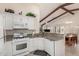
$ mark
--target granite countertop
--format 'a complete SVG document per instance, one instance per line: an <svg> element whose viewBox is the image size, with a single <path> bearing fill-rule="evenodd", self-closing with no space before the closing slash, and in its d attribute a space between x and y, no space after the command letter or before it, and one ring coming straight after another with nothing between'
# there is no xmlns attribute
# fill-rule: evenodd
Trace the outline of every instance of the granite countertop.
<svg viewBox="0 0 79 59"><path fill-rule="evenodd" d="M45 38L51 41L55 41L59 40L64 39L64 35L62 34L50 33L37 33L39 34L35 34L31 37L33 38L37 38L35 37L41 38Z"/></svg>
<svg viewBox="0 0 79 59"><path fill-rule="evenodd" d="M64 35L62 34L48 33L38 33L36 34L23 37L22 38L43 38L47 39L51 41L56 41L60 40L64 38ZM18 39L20 37L15 37L14 39ZM20 38L20 39L21 39L21 38Z"/></svg>
<svg viewBox="0 0 79 59"><path fill-rule="evenodd" d="M13 37L13 35L6 35L6 41L11 41L13 39L17 39L20 38L18 39L27 38L43 38L47 39L51 41L57 41L63 39L64 39L64 35L62 34L50 33L37 33L35 34L22 37Z"/></svg>

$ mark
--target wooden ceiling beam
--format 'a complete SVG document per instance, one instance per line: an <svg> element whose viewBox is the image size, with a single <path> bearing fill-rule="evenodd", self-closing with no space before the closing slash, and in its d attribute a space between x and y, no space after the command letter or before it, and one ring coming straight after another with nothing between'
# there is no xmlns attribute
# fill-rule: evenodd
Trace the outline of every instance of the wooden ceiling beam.
<svg viewBox="0 0 79 59"><path fill-rule="evenodd" d="M52 14L57 11L57 10L61 7L57 8L51 12L41 20L39 21L41 22Z"/></svg>
<svg viewBox="0 0 79 59"><path fill-rule="evenodd" d="M67 11L63 13L52 19L47 22L48 23L55 19L56 19L63 15L67 13ZM69 11L75 11L79 10L79 8L75 9Z"/></svg>
<svg viewBox="0 0 79 59"><path fill-rule="evenodd" d="M64 16L67 12L67 11L55 17L47 22L48 23L62 16L63 14ZM70 10L71 11L79 11L79 8L74 9ZM45 23L41 26L43 26L47 23Z"/></svg>
<svg viewBox="0 0 79 59"><path fill-rule="evenodd" d="M65 12L61 14L56 17L55 17L47 22L48 23L54 20L55 19L56 19L67 13L68 11ZM79 8L70 10L69 11L75 11L79 10Z"/></svg>
<svg viewBox="0 0 79 59"><path fill-rule="evenodd" d="M41 20L39 21L41 22L51 15L52 14L56 12L56 11L62 7L67 6L75 3L66 3L64 4L63 4L59 6L51 12Z"/></svg>
<svg viewBox="0 0 79 59"><path fill-rule="evenodd" d="M75 3L66 3L60 6L58 7L63 7L74 4Z"/></svg>
<svg viewBox="0 0 79 59"><path fill-rule="evenodd" d="M73 15L75 14L71 11L63 7L60 9L62 9Z"/></svg>

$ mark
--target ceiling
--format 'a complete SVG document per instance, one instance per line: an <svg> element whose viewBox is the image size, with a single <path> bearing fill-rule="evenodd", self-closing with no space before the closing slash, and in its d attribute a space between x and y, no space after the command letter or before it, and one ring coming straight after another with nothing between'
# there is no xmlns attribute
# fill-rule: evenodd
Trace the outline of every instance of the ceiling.
<svg viewBox="0 0 79 59"><path fill-rule="evenodd" d="M57 7L62 4L60 3L41 3L37 4L39 6L40 12L40 19L44 18L44 17L52 11Z"/></svg>
<svg viewBox="0 0 79 59"><path fill-rule="evenodd" d="M45 6L45 3L43 7L44 7L43 9L41 5L40 9L41 13L40 11L41 18L40 21L42 19L52 11L59 6L63 4L60 3L57 3L53 4L46 4ZM66 11L60 8L60 9L56 11L56 12L52 14L43 21L40 23L43 24L50 20L63 13L63 12L67 12ZM74 9L79 8L79 4L78 3L74 3L74 4L66 6L64 7L69 10L70 10ZM71 15L73 14L67 13ZM73 13L75 13L74 11ZM47 6L47 7L46 8L46 6ZM48 8L48 6L49 6L49 7Z"/></svg>
<svg viewBox="0 0 79 59"><path fill-rule="evenodd" d="M40 21L42 19L52 11L59 6L65 3L0 3L0 11L2 9L3 11L4 8L8 8L21 9L27 9L28 11L27 7L28 8L31 6L35 6L39 8L40 16ZM74 4L64 7L70 10L76 8L78 8L79 6L79 4L78 3ZM49 17L50 19L47 18L47 20L49 20L57 15L62 13L63 12L65 11L61 9L59 9L59 10L54 13L54 14Z"/></svg>

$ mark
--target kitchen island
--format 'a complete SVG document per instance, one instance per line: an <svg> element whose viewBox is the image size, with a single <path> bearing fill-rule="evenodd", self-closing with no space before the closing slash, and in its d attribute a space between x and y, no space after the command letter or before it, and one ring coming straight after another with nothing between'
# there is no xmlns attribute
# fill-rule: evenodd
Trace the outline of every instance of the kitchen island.
<svg viewBox="0 0 79 59"><path fill-rule="evenodd" d="M31 46L32 52L33 50L45 50L47 53L49 53L50 55L52 55L52 56L64 56L65 55L65 40L64 40L64 35L63 34L55 34L55 33L37 33L37 34L35 34L31 37L31 39L30 39L32 41L32 43L30 43L30 46L31 44L33 45ZM34 43L33 42L34 42ZM33 46L33 47L32 47Z"/></svg>

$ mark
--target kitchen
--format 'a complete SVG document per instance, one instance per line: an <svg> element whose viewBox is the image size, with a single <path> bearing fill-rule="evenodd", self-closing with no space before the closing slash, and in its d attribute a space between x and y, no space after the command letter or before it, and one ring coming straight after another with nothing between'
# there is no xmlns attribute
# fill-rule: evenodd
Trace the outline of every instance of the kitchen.
<svg viewBox="0 0 79 59"><path fill-rule="evenodd" d="M61 3L55 4L57 3L52 4L54 3L41 4L43 3L37 4L33 4L29 3L23 4L18 3L20 4L14 3L16 4L0 4L0 11L1 9L0 16L0 29L1 27L0 32L0 38L1 38L0 40L1 44L0 51L0 55L7 56L65 56L66 51L65 50L65 36L69 33L73 33L78 34L79 27L78 20L78 11L74 12L75 14L76 15L72 15L68 13L65 15L59 18L54 20L50 23L47 23L47 21L51 19L53 17L58 15L62 12L64 11L62 10L60 8L56 14L53 14L44 21L40 23L40 19L41 19L48 14L45 14L47 13L45 12L50 13L50 10L51 12L53 7L53 9L60 5L62 5ZM15 10L15 14L13 11L13 13L9 12L5 12L6 9L4 8L10 8ZM37 16L31 17L33 16L26 16L26 12L27 14L28 12L32 12ZM76 8L75 6L77 5L78 8L79 4L72 4L74 5L74 8ZM43 27L40 26L44 23L46 23L46 25L43 25ZM71 7L71 5L69 6L65 8L67 8ZM56 6L51 6L49 5L54 5ZM26 7L26 8L24 7L25 5ZM2 6L4 7L1 7Z"/></svg>

